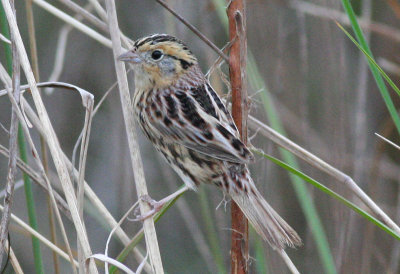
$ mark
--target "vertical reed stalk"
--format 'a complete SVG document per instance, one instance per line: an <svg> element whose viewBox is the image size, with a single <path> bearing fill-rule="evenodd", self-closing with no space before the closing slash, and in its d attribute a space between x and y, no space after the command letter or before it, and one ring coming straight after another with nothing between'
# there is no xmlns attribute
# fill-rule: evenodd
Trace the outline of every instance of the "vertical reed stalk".
<svg viewBox="0 0 400 274"><path fill-rule="evenodd" d="M248 111L246 83L246 70L247 44L245 26L245 0L234 0L229 3L227 10L229 25L229 37L232 44L229 56L230 79L232 92L232 115L235 122L240 133L242 141L247 144L247 117ZM248 259L248 223L246 218L237 205L232 200L231 211L232 222L231 249L231 273L248 273L247 263Z"/></svg>

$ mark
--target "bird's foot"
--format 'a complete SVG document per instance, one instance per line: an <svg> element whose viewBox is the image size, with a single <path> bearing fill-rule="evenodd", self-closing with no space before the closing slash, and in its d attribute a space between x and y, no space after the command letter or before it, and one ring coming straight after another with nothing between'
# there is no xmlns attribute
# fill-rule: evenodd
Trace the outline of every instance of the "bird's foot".
<svg viewBox="0 0 400 274"><path fill-rule="evenodd" d="M144 202L145 202L149 205L151 209L144 214L143 215L139 214L136 214L136 218L133 220L138 221L143 221L147 219L152 217L161 210L164 205L165 205L166 201L162 200L161 201L157 201L153 199L148 195L146 194L147 195L143 195L139 198Z"/></svg>

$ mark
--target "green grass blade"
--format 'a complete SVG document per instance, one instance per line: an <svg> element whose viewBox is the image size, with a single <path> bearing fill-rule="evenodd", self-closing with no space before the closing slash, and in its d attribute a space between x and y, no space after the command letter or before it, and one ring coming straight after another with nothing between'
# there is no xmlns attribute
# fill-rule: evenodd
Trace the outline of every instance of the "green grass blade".
<svg viewBox="0 0 400 274"><path fill-rule="evenodd" d="M37 217L32 189L32 184L30 179L27 174L23 173L23 177L26 200L28 213L29 223L30 226L37 231L38 231ZM35 237L33 236L31 237L33 253L34 258L35 270L38 274L44 273L43 265L42 254L40 247L40 241ZM20 155L21 160L25 163L27 163L27 157L25 141L21 126L19 123L18 130L18 143ZM4 10L1 1L0 4L0 19L1 31L4 36L9 39L10 37L6 18ZM7 70L10 75L12 74L12 54L10 45L4 43Z"/></svg>
<svg viewBox="0 0 400 274"><path fill-rule="evenodd" d="M348 37L358 48L359 50L363 52L363 53L371 64L372 65L378 70L382 77L384 77L387 82L400 97L400 91L399 89L390 78L384 71L376 62L372 56L352 37L350 33L346 31L342 25L340 23L336 22L336 23L338 26Z"/></svg>
<svg viewBox="0 0 400 274"><path fill-rule="evenodd" d="M373 55L365 39L361 29L357 21L356 17L349 0L341 0L345 11L349 18L351 25L359 43L359 45L357 44L364 54L366 54L368 63L376 83L380 91L382 97L387 107L392 119L396 126L398 132L400 133L400 119L389 93L380 73L384 71L380 72L377 65L375 61L371 62L373 59ZM397 88L394 89L398 92ZM352 41L354 42L354 38ZM344 30L343 28L340 29Z"/></svg>
<svg viewBox="0 0 400 274"><path fill-rule="evenodd" d="M341 202L346 206L353 210L360 215L396 239L400 241L400 236L380 221L363 210L351 202L327 187L303 173L297 169L273 157L262 152L257 150L252 151L270 160L276 164L284 168L294 175L300 177L304 181L309 183L315 187Z"/></svg>
<svg viewBox="0 0 400 274"><path fill-rule="evenodd" d="M29 177L26 173L23 173L24 186L27 206L29 223L30 226L38 232L37 214L36 214L34 198L32 189L32 185L31 181ZM34 261L36 273L44 273L42 254L40 247L40 242L38 238L32 236L31 238L34 257ZM20 157L23 162L27 163L26 145L23 133L22 127L19 123L18 132L18 143L20 151Z"/></svg>
<svg viewBox="0 0 400 274"><path fill-rule="evenodd" d="M325 273L331 274L336 273L335 265L324 228L323 227L320 217L304 183L297 176L289 175L296 194L308 224L312 231L312 236L316 244L318 253ZM268 92L267 87L257 67L255 59L250 50L248 52L247 74L249 83L254 91L263 90L260 94L262 102L270 124L272 128L284 135L286 135L285 131L275 109L271 98ZM226 1L222 0L213 0L219 18L227 31L228 23L225 12ZM283 149L279 149L283 159L291 165L300 168L294 156L290 153Z"/></svg>

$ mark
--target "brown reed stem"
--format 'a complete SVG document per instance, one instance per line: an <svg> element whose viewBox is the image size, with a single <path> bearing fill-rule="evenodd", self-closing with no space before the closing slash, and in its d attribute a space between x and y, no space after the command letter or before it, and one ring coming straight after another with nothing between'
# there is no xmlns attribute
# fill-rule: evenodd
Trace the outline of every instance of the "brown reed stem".
<svg viewBox="0 0 400 274"><path fill-rule="evenodd" d="M232 115L241 136L242 141L247 144L247 117L248 111L246 82L246 66L247 48L245 14L245 0L232 0L227 7L227 11L229 23L229 37L232 42L229 58L230 78L232 93ZM232 231L231 240L231 273L248 273L247 263L248 259L248 223L246 218L237 205L232 200L231 211L232 222L231 227Z"/></svg>

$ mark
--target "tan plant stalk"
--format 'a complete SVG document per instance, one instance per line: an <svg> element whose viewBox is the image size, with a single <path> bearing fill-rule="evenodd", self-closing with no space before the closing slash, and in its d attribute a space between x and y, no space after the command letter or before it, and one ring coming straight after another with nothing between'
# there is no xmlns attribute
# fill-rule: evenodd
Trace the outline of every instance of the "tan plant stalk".
<svg viewBox="0 0 400 274"><path fill-rule="evenodd" d="M140 210L143 215L150 211L150 207L146 202L141 199L144 195L148 195L140 153L138 144L137 143L137 137L134 120L133 109L131 100L129 90L125 66L123 62L118 61L117 58L124 52L121 46L120 33L116 13L115 2L111 0L107 0L106 5L110 34L113 45L113 53L121 101L129 148L132 167L134 174L135 181L138 197L140 201ZM143 223L144 232L146 241L147 249L152 267L155 273L164 273L153 218L147 218Z"/></svg>

